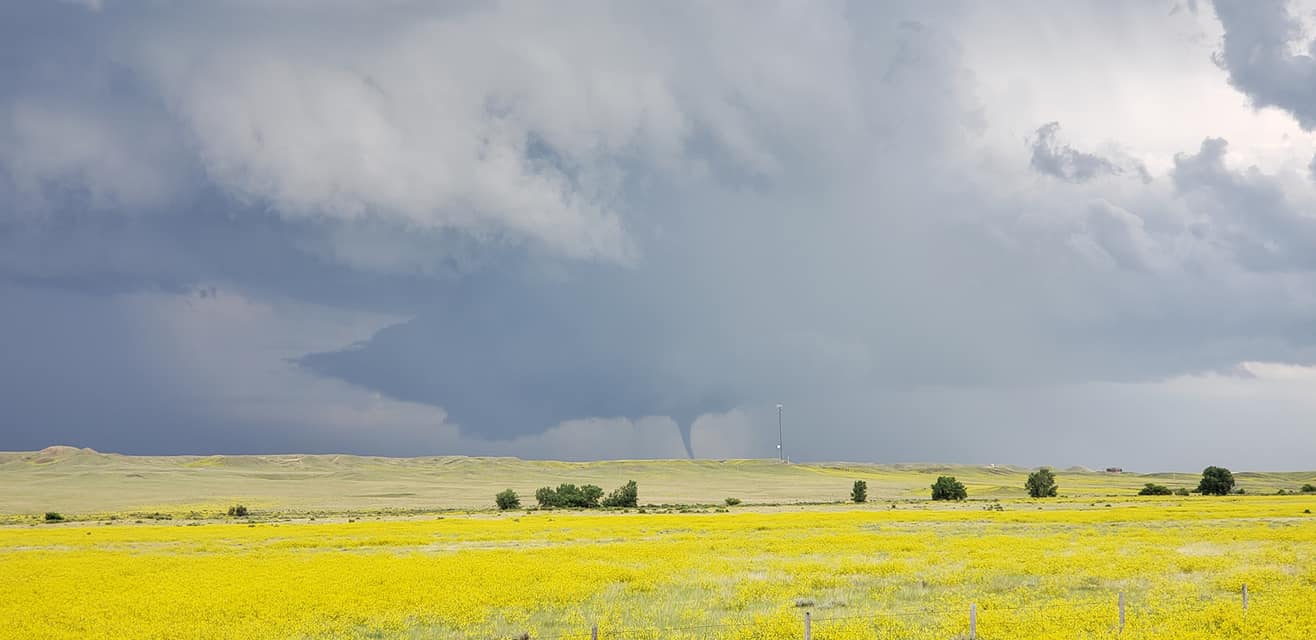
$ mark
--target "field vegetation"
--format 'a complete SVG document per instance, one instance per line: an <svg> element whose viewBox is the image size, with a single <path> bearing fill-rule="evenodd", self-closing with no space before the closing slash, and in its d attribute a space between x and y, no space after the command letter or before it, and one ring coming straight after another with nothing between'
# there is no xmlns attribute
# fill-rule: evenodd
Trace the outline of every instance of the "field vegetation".
<svg viewBox="0 0 1316 640"><path fill-rule="evenodd" d="M818 640L883 637L947 639L966 637L970 604L976 605L979 638L1304 638L1316 621L1316 492L1303 492L1316 473L1231 474L1248 495L1136 495L1150 483L1179 492L1198 487L1203 474L1110 474L1057 470L1058 498L1027 498L1027 469L936 465L787 465L757 461L687 461L560 463L467 459L405 460L342 457L128 458L76 450L0 456L0 557L0 638L588 638L592 624L605 639L800 639L806 612ZM565 484L619 487L597 502L625 503L606 511L496 507L493 497L509 488L524 495ZM967 489L967 500L929 501L933 479L952 476ZM1118 629L1119 593L1126 601L1126 628ZM1246 583L1250 600L1245 613L1240 595Z"/></svg>
<svg viewBox="0 0 1316 640"><path fill-rule="evenodd" d="M512 638L585 637L596 623L602 638L801 638L803 612L812 613L814 638L956 638L967 631L967 606L976 602L981 638L1116 637L1118 591L1126 592L1129 618L1121 638L1301 638L1316 625L1316 520L1308 513L1316 500L1299 496L1084 499L1002 500L991 511L976 503L894 503L687 514L546 512L324 522L67 524L0 527L0 610L8 637L87 638ZM1239 596L1243 583L1251 590L1246 615Z"/></svg>

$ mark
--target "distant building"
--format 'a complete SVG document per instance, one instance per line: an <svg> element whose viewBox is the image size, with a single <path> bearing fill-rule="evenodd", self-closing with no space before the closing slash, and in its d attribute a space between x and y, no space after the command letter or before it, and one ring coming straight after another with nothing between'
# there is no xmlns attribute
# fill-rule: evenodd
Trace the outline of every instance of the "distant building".
<svg viewBox="0 0 1316 640"><path fill-rule="evenodd" d="M1109 467L1104 470L1108 473L1122 473L1124 469L1117 467Z"/></svg>

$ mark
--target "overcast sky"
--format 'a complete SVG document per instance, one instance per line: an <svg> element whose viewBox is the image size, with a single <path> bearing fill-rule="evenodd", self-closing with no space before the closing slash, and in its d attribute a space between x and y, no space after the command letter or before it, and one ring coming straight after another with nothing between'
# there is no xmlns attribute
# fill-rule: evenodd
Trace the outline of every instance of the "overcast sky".
<svg viewBox="0 0 1316 640"><path fill-rule="evenodd" d="M776 456L778 402L793 460L928 461L1154 469L1316 469L1316 5L1278 1L709 3L464 2L19 0L0 4L0 451L63 444L138 454L306 452L563 458Z"/></svg>

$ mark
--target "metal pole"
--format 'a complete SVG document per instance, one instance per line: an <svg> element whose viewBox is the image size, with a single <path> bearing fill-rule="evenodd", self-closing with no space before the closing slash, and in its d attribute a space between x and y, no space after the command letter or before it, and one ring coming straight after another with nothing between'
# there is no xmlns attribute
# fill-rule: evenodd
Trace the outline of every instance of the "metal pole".
<svg viewBox="0 0 1316 640"><path fill-rule="evenodd" d="M1118 605L1119 609L1119 628L1121 633L1125 626L1125 595L1123 591L1119 591Z"/></svg>
<svg viewBox="0 0 1316 640"><path fill-rule="evenodd" d="M784 462L784 447L782 425L782 416L783 404L777 404L779 428L779 440L778 444L779 454L779 461Z"/></svg>

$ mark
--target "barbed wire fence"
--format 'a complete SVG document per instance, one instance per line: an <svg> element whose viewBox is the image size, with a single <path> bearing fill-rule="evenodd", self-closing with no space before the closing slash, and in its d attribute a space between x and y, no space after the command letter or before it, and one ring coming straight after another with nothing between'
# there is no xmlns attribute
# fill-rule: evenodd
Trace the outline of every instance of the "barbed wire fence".
<svg viewBox="0 0 1316 640"><path fill-rule="evenodd" d="M872 623L874 628L896 620L904 623L905 637L929 638L938 637L942 640L993 640L1013 637L1027 621L1022 619L1022 614L1041 611L1048 612L1091 610L1106 616L1105 633L1116 637L1124 631L1130 617L1124 591L1080 600L1030 602L1013 605L992 604L981 607L974 601L962 606L944 606L875 611L847 615L815 617L812 611L803 611L796 632L785 635L774 633L773 638L787 637L814 640L815 630L821 632L819 640L838 623ZM600 628L596 623L590 629L549 635L522 635L530 640L656 640L674 635L713 634L731 630L752 630L764 626L764 621L736 621L682 626L648 626ZM1247 585L1243 583L1238 601L1244 616L1247 612L1250 598ZM963 615L962 622L949 630L950 635L935 636L947 632L946 616ZM933 621L921 628L906 623L920 620ZM989 630L988 634L979 631L980 615Z"/></svg>

